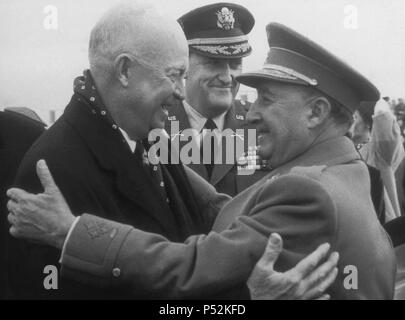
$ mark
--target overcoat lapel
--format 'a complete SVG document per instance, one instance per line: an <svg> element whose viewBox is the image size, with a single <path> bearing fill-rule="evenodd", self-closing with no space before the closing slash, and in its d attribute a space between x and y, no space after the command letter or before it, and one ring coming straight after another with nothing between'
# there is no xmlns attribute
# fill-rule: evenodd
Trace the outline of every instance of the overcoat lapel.
<svg viewBox="0 0 405 320"><path fill-rule="evenodd" d="M111 172L115 175L116 184L119 191L135 204L140 207L151 216L162 229L167 231L169 234L173 232L169 227L175 225L174 215L168 214L162 214L162 211L171 211L165 200L161 198L157 189L147 171L136 160L124 138L118 130L113 130L98 114L93 114L82 98L74 95L71 102L65 111L65 116L68 123L77 130L79 134L91 151L100 167Z"/></svg>

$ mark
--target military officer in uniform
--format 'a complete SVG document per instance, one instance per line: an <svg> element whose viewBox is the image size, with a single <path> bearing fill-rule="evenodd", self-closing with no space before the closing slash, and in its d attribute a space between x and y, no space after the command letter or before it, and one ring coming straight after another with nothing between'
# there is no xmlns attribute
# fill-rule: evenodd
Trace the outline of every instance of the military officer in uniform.
<svg viewBox="0 0 405 320"><path fill-rule="evenodd" d="M242 59L250 54L252 49L248 41L248 34L254 26L254 18L248 10L240 5L228 3L217 3L201 7L191 11L182 16L178 20L184 31L189 45L189 70L187 75L186 84L185 100L170 108L165 130L174 138L184 130L190 128L195 129L194 137L200 149L201 157L197 163L190 163L188 166L213 185L217 191L234 196L258 180L266 174L267 166L255 156L254 140L249 153L248 128L253 128L246 125L246 114L248 109L244 104L234 100L240 86L235 78L242 73ZM244 129L244 135L234 135L235 140L242 138L246 154L235 154L232 162L226 162L226 142L216 149L222 154L222 159L215 162L214 148L212 153L206 157L206 164L202 161L207 149L203 149L203 140L207 130L212 130L216 138L212 143L219 145L219 140L223 139L221 133L230 128L234 132L238 129ZM189 141L180 141L180 147L184 146ZM173 122L177 122L178 126L173 126Z"/></svg>

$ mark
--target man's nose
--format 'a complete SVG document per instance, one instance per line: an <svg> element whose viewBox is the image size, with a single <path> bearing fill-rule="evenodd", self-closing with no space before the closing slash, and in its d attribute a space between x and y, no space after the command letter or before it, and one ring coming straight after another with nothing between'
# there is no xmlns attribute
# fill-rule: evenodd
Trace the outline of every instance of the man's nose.
<svg viewBox="0 0 405 320"><path fill-rule="evenodd" d="M228 85L232 84L234 80L234 75L232 74L232 70L228 62L223 62L220 66L220 71L218 77L221 82Z"/></svg>
<svg viewBox="0 0 405 320"><path fill-rule="evenodd" d="M257 103L257 101L250 106L250 107L246 115L246 122L249 124L257 125L260 122L261 116L258 110Z"/></svg>
<svg viewBox="0 0 405 320"><path fill-rule="evenodd" d="M180 100L184 100L185 98L185 89L184 82L183 80L179 80L175 82L174 95L176 99Z"/></svg>

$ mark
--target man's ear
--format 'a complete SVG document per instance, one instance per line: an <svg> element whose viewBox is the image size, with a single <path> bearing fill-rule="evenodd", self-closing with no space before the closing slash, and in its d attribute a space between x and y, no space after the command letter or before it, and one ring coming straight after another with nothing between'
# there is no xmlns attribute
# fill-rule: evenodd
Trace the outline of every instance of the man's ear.
<svg viewBox="0 0 405 320"><path fill-rule="evenodd" d="M128 87L129 83L129 79L131 74L131 72L130 68L133 62L133 61L132 57L127 54L120 54L115 58L114 63L114 72L116 79L120 82L123 87Z"/></svg>
<svg viewBox="0 0 405 320"><path fill-rule="evenodd" d="M330 114L332 106L331 105L328 99L324 97L317 97L309 104L308 105L307 116L308 128L314 128L325 122L328 118Z"/></svg>

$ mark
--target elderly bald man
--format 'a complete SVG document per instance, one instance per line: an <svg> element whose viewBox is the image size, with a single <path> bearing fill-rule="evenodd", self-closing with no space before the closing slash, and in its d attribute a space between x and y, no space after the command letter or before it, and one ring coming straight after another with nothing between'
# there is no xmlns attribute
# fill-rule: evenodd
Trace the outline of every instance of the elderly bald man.
<svg viewBox="0 0 405 320"><path fill-rule="evenodd" d="M163 128L167 113L166 108L183 98L183 79L188 63L188 51L186 39L177 23L162 16L153 8L143 3L118 5L106 13L91 31L89 53L90 69L74 81L74 93L62 116L27 154L21 165L17 176L16 185L33 193L40 193L43 189L35 171L36 162L40 159L45 159L73 214L78 215L90 211L101 217L128 224L149 232L157 233L174 242L183 242L189 235L208 232L219 209L230 199L226 195L216 194L212 187L195 173L179 164L151 166L145 157L143 141L151 129ZM11 262L11 268L14 274L12 282L18 298L149 298L148 290L140 290L136 293L111 288L101 289L81 284L74 280L60 279L58 290L46 290L43 285L45 265L57 265L62 252L47 246L40 246L21 240ZM279 291L272 291L273 295L289 293L291 297L302 297L307 291L291 286L287 272L269 281ZM107 232L102 225L88 224L86 228L90 237L95 240ZM324 247L306 261L311 272L327 251ZM297 271L298 275L311 277L314 285L313 274L306 269ZM328 265L331 271L336 263L333 258ZM163 298L166 293L162 292L158 295ZM254 278L261 279L262 273ZM321 268L320 274L325 274ZM313 289L312 285L306 289Z"/></svg>

